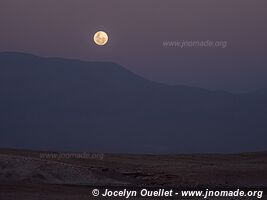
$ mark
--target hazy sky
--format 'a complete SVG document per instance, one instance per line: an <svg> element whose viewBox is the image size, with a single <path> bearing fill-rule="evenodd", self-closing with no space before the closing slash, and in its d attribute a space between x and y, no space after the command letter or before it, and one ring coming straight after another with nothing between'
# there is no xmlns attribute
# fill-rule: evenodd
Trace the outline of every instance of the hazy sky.
<svg viewBox="0 0 267 200"><path fill-rule="evenodd" d="M260 88L267 88L267 0L261 0L178 0L64 0L0 0L0 51L20 51L45 56L76 58L87 60L100 60L117 62L132 71L152 80L174 84L181 84L213 89L223 89L236 92L248 91ZM225 48L193 48L163 47L163 41L183 41L181 40L194 41L227 41L229 45ZM97 47L92 42L93 33L98 30L104 30L109 34L110 40L106 47Z"/></svg>

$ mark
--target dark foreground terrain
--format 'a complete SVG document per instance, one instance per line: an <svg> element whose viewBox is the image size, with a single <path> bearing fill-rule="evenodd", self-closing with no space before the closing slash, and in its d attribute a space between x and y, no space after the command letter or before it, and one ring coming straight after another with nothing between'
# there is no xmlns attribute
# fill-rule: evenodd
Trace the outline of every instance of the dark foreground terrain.
<svg viewBox="0 0 267 200"><path fill-rule="evenodd" d="M212 154L208 155L154 155L134 155L74 153L70 154L65 154L54 152L44 152L21 150L0 149L0 200L13 200L17 199L30 200L36 199L41 200L61 200L92 199L92 188L103 186L130 186L140 187L144 186L161 187L255 187L265 187L267 184L267 152L253 153L248 153L229 155ZM88 157L77 158L82 155Z"/></svg>

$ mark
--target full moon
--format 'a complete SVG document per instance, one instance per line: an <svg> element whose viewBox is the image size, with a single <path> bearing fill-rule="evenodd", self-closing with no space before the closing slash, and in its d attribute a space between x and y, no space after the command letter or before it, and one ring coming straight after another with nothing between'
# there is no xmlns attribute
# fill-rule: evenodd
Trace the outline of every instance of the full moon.
<svg viewBox="0 0 267 200"><path fill-rule="evenodd" d="M102 46L106 44L108 41L108 36L106 32L102 31L99 31L95 33L94 38L93 38L95 43L98 45Z"/></svg>

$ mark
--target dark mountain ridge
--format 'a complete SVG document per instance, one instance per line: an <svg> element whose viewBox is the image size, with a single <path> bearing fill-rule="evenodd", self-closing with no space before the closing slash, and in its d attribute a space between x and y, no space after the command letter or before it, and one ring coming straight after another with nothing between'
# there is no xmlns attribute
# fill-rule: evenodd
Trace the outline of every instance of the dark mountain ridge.
<svg viewBox="0 0 267 200"><path fill-rule="evenodd" d="M1 94L0 105L0 146L5 147L31 148L40 149L78 151L132 152L137 153L224 152L253 151L266 150L267 116L267 96L252 93L242 94L234 94L221 91L211 91L199 88L183 86L171 86L147 80L114 63L108 62L89 62L76 60L56 58L43 58L28 54L10 53L0 53L0 90Z"/></svg>

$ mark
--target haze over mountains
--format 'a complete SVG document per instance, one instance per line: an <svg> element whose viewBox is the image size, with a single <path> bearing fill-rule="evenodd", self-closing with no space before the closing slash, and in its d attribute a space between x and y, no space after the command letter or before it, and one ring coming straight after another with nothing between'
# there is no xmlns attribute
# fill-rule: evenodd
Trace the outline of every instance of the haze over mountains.
<svg viewBox="0 0 267 200"><path fill-rule="evenodd" d="M267 149L267 94L266 90L243 94L234 94L221 91L211 91L198 88L183 86L171 86L147 80L114 63L104 62L89 62L57 58L43 58L32 55L20 53L0 53L0 146L5 147L75 151L92 151L146 153L166 153L221 152L225 153L247 151L258 151Z"/></svg>

